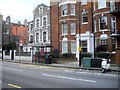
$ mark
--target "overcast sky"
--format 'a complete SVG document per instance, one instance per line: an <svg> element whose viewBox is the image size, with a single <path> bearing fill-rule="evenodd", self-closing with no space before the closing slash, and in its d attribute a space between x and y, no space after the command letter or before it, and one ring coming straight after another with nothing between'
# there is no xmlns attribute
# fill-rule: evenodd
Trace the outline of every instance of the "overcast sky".
<svg viewBox="0 0 120 90"><path fill-rule="evenodd" d="M33 18L33 13L32 12L36 6L42 3L43 3L49 6L50 4L50 0L1 0L0 3L0 12L3 16L4 21L6 17L10 15L11 17L11 21L15 23L19 21L21 21L22 24L24 20L24 19L28 19L26 20L31 21Z"/></svg>

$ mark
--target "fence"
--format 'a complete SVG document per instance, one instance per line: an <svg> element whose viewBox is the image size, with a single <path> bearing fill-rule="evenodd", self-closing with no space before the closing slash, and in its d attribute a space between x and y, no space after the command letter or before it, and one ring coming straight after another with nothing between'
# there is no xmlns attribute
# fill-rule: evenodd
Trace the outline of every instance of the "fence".
<svg viewBox="0 0 120 90"><path fill-rule="evenodd" d="M32 52L17 52L15 49L14 51L10 50L10 52L6 54L4 50L3 53L3 60L12 60L21 61L25 61L32 62Z"/></svg>

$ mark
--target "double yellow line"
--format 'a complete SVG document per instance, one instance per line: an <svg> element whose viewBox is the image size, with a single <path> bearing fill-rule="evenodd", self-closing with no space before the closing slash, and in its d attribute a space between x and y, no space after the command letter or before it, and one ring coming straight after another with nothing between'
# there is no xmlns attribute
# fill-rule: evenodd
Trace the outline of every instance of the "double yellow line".
<svg viewBox="0 0 120 90"><path fill-rule="evenodd" d="M17 88L23 88L21 87L16 85L10 84L7 85Z"/></svg>
<svg viewBox="0 0 120 90"><path fill-rule="evenodd" d="M7 84L7 85L17 88L22 88L22 87L15 85L11 84ZM0 81L1 84L3 82L1 81Z"/></svg>

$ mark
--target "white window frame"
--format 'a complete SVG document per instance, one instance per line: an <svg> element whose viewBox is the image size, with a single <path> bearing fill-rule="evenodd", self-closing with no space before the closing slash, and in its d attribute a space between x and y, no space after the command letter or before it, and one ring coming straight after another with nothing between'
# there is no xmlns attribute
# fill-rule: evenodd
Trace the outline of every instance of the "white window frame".
<svg viewBox="0 0 120 90"><path fill-rule="evenodd" d="M75 4L74 4L70 4L70 15L75 15L75 8ZM72 9L71 8L71 5L73 5L74 8ZM72 10L74 10L74 13L71 13L71 10Z"/></svg>
<svg viewBox="0 0 120 90"><path fill-rule="evenodd" d="M61 7L61 12L62 16L68 16L68 8L67 4L63 5ZM63 11L66 10L67 12L67 13L63 15ZM63 7L66 6L66 9L63 10Z"/></svg>
<svg viewBox="0 0 120 90"><path fill-rule="evenodd" d="M31 40L31 35L32 37L32 44L34 40L33 39L33 34L30 34L29 37L29 43Z"/></svg>
<svg viewBox="0 0 120 90"><path fill-rule="evenodd" d="M35 34L35 41L36 43L39 43L40 39L40 34L41 33L37 32ZM37 33L38 35L38 42L37 41Z"/></svg>
<svg viewBox="0 0 120 90"><path fill-rule="evenodd" d="M39 9L39 14L42 14L43 12L43 6L40 6ZM41 11L42 9L42 13Z"/></svg>
<svg viewBox="0 0 120 90"><path fill-rule="evenodd" d="M82 24L88 24L88 12L84 10L82 13ZM83 17L84 13L87 13L87 22L83 22Z"/></svg>
<svg viewBox="0 0 120 90"><path fill-rule="evenodd" d="M62 53L68 53L68 41L63 41L62 44ZM66 43L66 47L65 45Z"/></svg>
<svg viewBox="0 0 120 90"><path fill-rule="evenodd" d="M40 27L40 18L36 18L35 21L35 27L37 28ZM38 27L37 27L36 23L37 25L37 20L39 20L39 24Z"/></svg>
<svg viewBox="0 0 120 90"><path fill-rule="evenodd" d="M111 30L113 33L115 33L116 33L116 18L117 17L113 16L111 18ZM115 23L115 27L112 26L114 26L113 23ZM114 32L113 32L113 27L115 30ZM112 19L115 18L115 20Z"/></svg>
<svg viewBox="0 0 120 90"><path fill-rule="evenodd" d="M96 27L97 23L96 25L96 20L94 18L94 32L97 32Z"/></svg>
<svg viewBox="0 0 120 90"><path fill-rule="evenodd" d="M98 0L98 9L106 8L107 7L107 3L106 0ZM104 5L106 6L101 6Z"/></svg>
<svg viewBox="0 0 120 90"><path fill-rule="evenodd" d="M76 53L76 41L74 40L75 41L71 41L71 53Z"/></svg>
<svg viewBox="0 0 120 90"><path fill-rule="evenodd" d="M81 0L81 5L86 5L87 4L87 0Z"/></svg>
<svg viewBox="0 0 120 90"><path fill-rule="evenodd" d="M43 23L43 19L46 18L46 25L45 26L49 25L48 24L47 15L46 15L42 17L42 26L44 26Z"/></svg>
<svg viewBox="0 0 120 90"><path fill-rule="evenodd" d="M100 45L108 45L108 39L100 39Z"/></svg>
<svg viewBox="0 0 120 90"><path fill-rule="evenodd" d="M109 29L105 28L107 29L101 29L100 26L101 22L100 24L100 18L102 17L106 17L107 18L106 22L106 26L108 26L108 17L106 16L100 16L99 19L99 31L107 31Z"/></svg>
<svg viewBox="0 0 120 90"><path fill-rule="evenodd" d="M70 24L70 29L71 27L71 35L75 35L76 33L76 23L75 22L71 22ZM72 31L73 31L72 27L73 25L71 25L72 24L74 24L74 30L74 34Z"/></svg>
<svg viewBox="0 0 120 90"><path fill-rule="evenodd" d="M68 35L68 25L67 23L62 23L62 35ZM66 29L66 33L64 33L64 29L65 31L64 26L65 24L67 26Z"/></svg>

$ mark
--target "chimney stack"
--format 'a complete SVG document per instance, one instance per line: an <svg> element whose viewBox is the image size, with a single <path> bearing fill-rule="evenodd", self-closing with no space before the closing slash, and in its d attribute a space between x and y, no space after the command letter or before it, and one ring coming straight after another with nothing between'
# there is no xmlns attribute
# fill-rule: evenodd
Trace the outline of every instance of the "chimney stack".
<svg viewBox="0 0 120 90"><path fill-rule="evenodd" d="M6 21L10 22L11 21L11 17L9 16L7 16Z"/></svg>
<svg viewBox="0 0 120 90"><path fill-rule="evenodd" d="M24 24L26 28L28 24L27 19L24 19Z"/></svg>

